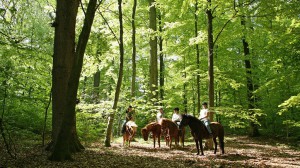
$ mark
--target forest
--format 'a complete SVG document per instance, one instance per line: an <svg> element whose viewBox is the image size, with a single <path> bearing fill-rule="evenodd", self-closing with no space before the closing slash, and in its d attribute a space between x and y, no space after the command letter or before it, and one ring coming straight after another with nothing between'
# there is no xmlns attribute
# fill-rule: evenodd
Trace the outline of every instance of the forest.
<svg viewBox="0 0 300 168"><path fill-rule="evenodd" d="M300 167L300 9L299 0L115 0L34 0L0 0L0 167L167 167ZM204 148L204 155L198 155L190 128L186 127L185 143L184 147L180 144L171 148L166 147L165 139L161 137L161 147L153 148L152 133L147 142L142 138L141 130L148 124L155 121L160 108L164 109L164 117L171 120L174 108L179 108L179 113L191 115L198 118L203 102L207 102L211 121L216 121L222 124L225 132L225 154L214 154L212 150ZM129 106L133 106L135 123L138 127L131 145L124 145L121 129Z"/></svg>

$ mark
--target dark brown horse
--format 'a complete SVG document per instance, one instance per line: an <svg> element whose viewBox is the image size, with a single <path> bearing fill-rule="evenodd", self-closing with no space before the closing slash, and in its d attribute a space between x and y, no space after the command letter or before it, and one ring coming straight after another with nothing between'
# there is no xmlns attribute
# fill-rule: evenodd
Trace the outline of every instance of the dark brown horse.
<svg viewBox="0 0 300 168"><path fill-rule="evenodd" d="M172 141L173 137L175 141L175 146L179 145L178 144L179 136L179 130L176 124L171 120L164 118L160 120L162 121L160 122L163 133L165 133L164 137L169 137L169 141L170 141L169 146L171 149Z"/></svg>
<svg viewBox="0 0 300 168"><path fill-rule="evenodd" d="M189 115L182 115L182 119L180 123L180 128L182 128L185 126L189 125L192 135L194 138L196 145L197 151L197 155L199 155L199 144L200 142L201 155L204 155L203 150L202 139L210 139L209 134L204 124L197 118L193 116ZM211 129L213 133L214 150L214 154L216 154L217 149L217 145L216 138L218 137L222 154L224 154L224 129L222 125L220 123L216 122L212 122L210 125Z"/></svg>
<svg viewBox="0 0 300 168"><path fill-rule="evenodd" d="M123 147L127 141L128 142L128 146L130 147L130 143L134 136L137 130L137 126L138 127L135 123L136 122L130 121L129 120L126 124L126 130L124 134L123 135Z"/></svg>
<svg viewBox="0 0 300 168"><path fill-rule="evenodd" d="M142 128L141 132L144 140L147 141L149 136L150 131L152 134L154 145L154 149L155 147L156 139L157 137L158 144L160 148L160 143L161 129L161 125L156 122L151 122L153 123L150 123L143 128Z"/></svg>

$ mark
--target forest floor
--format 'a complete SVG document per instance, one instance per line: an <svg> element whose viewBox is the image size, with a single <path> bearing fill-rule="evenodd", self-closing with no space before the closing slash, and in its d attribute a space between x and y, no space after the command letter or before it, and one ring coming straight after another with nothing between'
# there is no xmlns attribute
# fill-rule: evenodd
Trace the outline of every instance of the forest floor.
<svg viewBox="0 0 300 168"><path fill-rule="evenodd" d="M115 139L111 147L104 147L102 143L96 142L85 145L86 149L82 152L73 155L73 161L57 162L53 162L46 160L50 153L45 152L41 146L28 142L17 148L19 152L16 159L11 159L3 149L0 149L0 167L28 167L32 168L39 167L90 167L111 168L109 167L132 168L160 168L177 167L175 168L188 167L214 167L218 168L229 167L261 167L276 167L293 168L300 167L300 151L299 147L292 147L282 141L266 138L251 138L244 136L231 136L233 135L225 137L225 154L221 155L219 151L216 155L213 154L213 150L204 150L204 156L196 155L196 150L194 142L190 141L185 143L185 148L179 147L170 149L166 147L165 142L161 142L161 148L154 149L152 139L149 139L147 142L136 137L136 141L131 143L131 147L123 147L121 138Z"/></svg>

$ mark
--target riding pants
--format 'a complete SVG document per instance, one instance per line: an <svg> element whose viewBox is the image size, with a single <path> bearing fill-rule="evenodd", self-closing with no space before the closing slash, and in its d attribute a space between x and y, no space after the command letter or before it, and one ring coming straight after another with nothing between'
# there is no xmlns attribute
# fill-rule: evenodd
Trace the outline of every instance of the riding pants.
<svg viewBox="0 0 300 168"><path fill-rule="evenodd" d="M202 119L201 121L203 122L207 129L209 134L213 134L212 133L210 126L210 121L207 119Z"/></svg>

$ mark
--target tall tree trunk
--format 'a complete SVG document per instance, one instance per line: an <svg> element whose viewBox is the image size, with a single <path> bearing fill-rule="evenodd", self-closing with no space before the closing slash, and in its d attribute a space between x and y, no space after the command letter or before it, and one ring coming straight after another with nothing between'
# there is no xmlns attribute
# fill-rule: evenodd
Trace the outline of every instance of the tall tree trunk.
<svg viewBox="0 0 300 168"><path fill-rule="evenodd" d="M254 87L252 79L252 68L250 58L250 51L248 42L246 41L246 37L244 36L242 40L243 45L243 49L245 58L245 66L246 72L247 90L248 109L250 111L249 115L253 115L253 112L250 110L253 110L255 107L255 99L253 94L254 90ZM260 134L258 129L258 125L251 121L250 120L249 127L250 128L248 134L253 137L261 135ZM242 16L241 19L241 25L245 27L246 29L246 23L245 16Z"/></svg>
<svg viewBox="0 0 300 168"><path fill-rule="evenodd" d="M106 132L105 145L106 147L110 147L111 146L110 141L111 143L111 138L113 126L114 119L115 115L115 111L117 108L117 106L119 98L121 86L122 84L124 60L124 53L123 34L123 29L122 10L122 0L118 0L119 19L120 27L119 47L120 57L119 73L118 78L115 94L114 102L113 107L113 111L110 115L109 118Z"/></svg>
<svg viewBox="0 0 300 168"><path fill-rule="evenodd" d="M187 74L185 70L184 73L184 77L183 92L183 101L184 109L184 113L187 113L187 93L186 86L187 86L186 82L187 84L186 80ZM186 68L186 56L182 57L184 58L184 71Z"/></svg>
<svg viewBox="0 0 300 168"><path fill-rule="evenodd" d="M52 80L53 88L52 93L53 97L52 102L52 141L49 148L53 149L59 140L58 136L62 129L63 120L64 114L67 110L67 96L68 83L75 55L75 28L77 12L79 1L68 0L64 1L57 1L56 15L55 26L54 49L53 61ZM61 160L70 159L71 155L69 150L69 146L65 146L61 155L63 156L55 156L59 154L55 154L51 160ZM68 138L71 136L67 134Z"/></svg>
<svg viewBox="0 0 300 168"><path fill-rule="evenodd" d="M255 102L253 94L254 88L252 79L251 62L249 58L250 54L249 45L245 38L244 37L242 41L243 43L244 52L245 60L245 67L247 75L246 74L247 84L247 94L248 106L248 110L251 110L255 108L254 103L255 105ZM251 121L250 120L250 125L249 123L250 128L249 132L249 136L259 136L260 134L258 129L258 125ZM253 115L253 112L250 112L250 115Z"/></svg>
<svg viewBox="0 0 300 168"><path fill-rule="evenodd" d="M211 110L213 109L214 105L214 68L213 53L214 49L213 34L213 17L211 7L211 0L207 0L209 6L206 11L207 16L207 20L208 38L208 72L209 86L208 90L209 94L209 106L210 110L209 117L210 121L213 121L213 114L214 114ZM213 145L212 140L211 138L208 142L207 140L207 145L209 149L213 149Z"/></svg>
<svg viewBox="0 0 300 168"><path fill-rule="evenodd" d="M97 103L98 102L100 98L99 97L99 88L100 84L101 74L100 70L96 70L98 71L94 74L94 79L93 88L94 86L93 90L94 88L93 95L93 102Z"/></svg>
<svg viewBox="0 0 300 168"><path fill-rule="evenodd" d="M135 99L136 93L135 94L136 90L136 34L135 17L137 4L137 0L134 0L134 2L132 10L132 73L131 90L131 95L132 99Z"/></svg>
<svg viewBox="0 0 300 168"><path fill-rule="evenodd" d="M156 32L157 30L156 25L157 27L156 20L156 13L155 0L149 0L149 5L150 9L149 14L149 27L151 30L152 31L150 35L150 76L149 74L150 79L149 80L150 88L151 94L150 92L150 97L153 104L154 105L157 100L158 96L157 92L158 84L158 74L157 55L157 37Z"/></svg>
<svg viewBox="0 0 300 168"><path fill-rule="evenodd" d="M200 102L200 57L199 44L196 44L195 47L196 51L197 67L197 80L196 78L197 86L197 101L196 99L197 107L197 112L200 112L201 107ZM195 25L195 37L199 36L198 35L198 13L197 15L198 7L198 1L196 0L195 7L194 19Z"/></svg>
<svg viewBox="0 0 300 168"><path fill-rule="evenodd" d="M78 139L76 131L76 119L75 108L80 75L82 68L84 54L89 37L96 10L97 0L90 0L88 6L87 11L82 30L79 37L77 46L75 51L75 29L77 12L79 1L69 0L64 1L57 1L57 14L55 32L53 67L53 116L55 117L53 123L60 125L53 128L54 136L54 143L53 151L49 159L59 161L71 159L71 152L78 151L83 148ZM61 120L57 118L58 116L62 118ZM58 102L59 99L63 102ZM62 90L62 93L58 92Z"/></svg>
<svg viewBox="0 0 300 168"><path fill-rule="evenodd" d="M159 75L160 74L159 78L160 88L160 96L161 106L163 106L164 94L164 82L165 84L164 77L165 70L164 59L163 46L163 42L162 31L163 33L162 25L162 21L161 14L160 11L158 15L159 23L159 30L160 34L159 39L159 53L160 67L160 71Z"/></svg>
<svg viewBox="0 0 300 168"><path fill-rule="evenodd" d="M212 24L213 19L211 7L211 0L207 0L207 3L208 1L210 7L206 10L208 26L207 28L208 30L208 66L209 86L208 90L209 94L209 107L212 108L214 107L214 68L213 53L214 49L213 36L213 22Z"/></svg>

